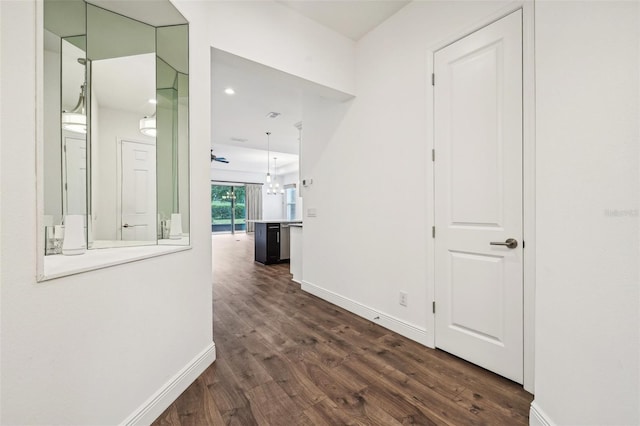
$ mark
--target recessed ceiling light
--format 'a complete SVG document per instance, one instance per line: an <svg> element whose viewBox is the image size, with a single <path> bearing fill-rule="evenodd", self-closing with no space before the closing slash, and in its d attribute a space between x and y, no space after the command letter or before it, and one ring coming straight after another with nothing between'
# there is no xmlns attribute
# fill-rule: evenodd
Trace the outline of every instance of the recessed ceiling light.
<svg viewBox="0 0 640 426"><path fill-rule="evenodd" d="M235 94L235 90L233 88L229 87L227 89L226 87L224 91L227 95L231 95Z"/></svg>
<svg viewBox="0 0 640 426"><path fill-rule="evenodd" d="M265 116L268 118L276 118L280 115L282 114L278 112L270 112Z"/></svg>
<svg viewBox="0 0 640 426"><path fill-rule="evenodd" d="M148 102L148 103L153 104L157 104L158 102L157 100L152 98L153 99L149 99Z"/></svg>

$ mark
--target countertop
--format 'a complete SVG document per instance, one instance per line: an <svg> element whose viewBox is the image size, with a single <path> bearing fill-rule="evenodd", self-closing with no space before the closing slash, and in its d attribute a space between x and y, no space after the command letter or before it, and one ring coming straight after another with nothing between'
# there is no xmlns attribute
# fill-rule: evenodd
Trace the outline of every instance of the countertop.
<svg viewBox="0 0 640 426"><path fill-rule="evenodd" d="M298 220L249 220L246 222L261 223L271 223L290 224L298 224L302 225L302 221Z"/></svg>

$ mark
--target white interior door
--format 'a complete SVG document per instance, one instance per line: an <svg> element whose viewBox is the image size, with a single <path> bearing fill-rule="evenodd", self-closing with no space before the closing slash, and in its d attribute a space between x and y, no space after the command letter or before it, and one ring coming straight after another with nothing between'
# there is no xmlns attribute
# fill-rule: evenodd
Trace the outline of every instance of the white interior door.
<svg viewBox="0 0 640 426"><path fill-rule="evenodd" d="M522 229L522 12L517 11L436 52L434 56L435 84L435 226L435 340L436 346L517 382L523 382L523 294ZM490 243L504 244L509 238L518 242L515 248Z"/></svg>
<svg viewBox="0 0 640 426"><path fill-rule="evenodd" d="M122 177L121 182L121 207L122 211L121 218L122 240L134 241L146 241L157 240L156 221L156 150L154 145L128 141L123 140L121 146Z"/></svg>
<svg viewBox="0 0 640 426"><path fill-rule="evenodd" d="M86 173L87 167L87 156L86 143L85 139L74 138L68 136L64 138L64 174L65 178L64 183L64 214L85 215L87 210L86 197L86 185L87 177Z"/></svg>

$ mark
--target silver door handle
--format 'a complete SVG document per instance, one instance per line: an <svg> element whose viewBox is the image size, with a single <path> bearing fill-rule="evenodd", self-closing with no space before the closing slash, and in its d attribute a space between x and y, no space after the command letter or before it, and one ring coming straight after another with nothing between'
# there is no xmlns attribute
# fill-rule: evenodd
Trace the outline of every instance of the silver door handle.
<svg viewBox="0 0 640 426"><path fill-rule="evenodd" d="M504 242L490 242L490 245L502 246L506 246L510 249L515 249L518 245L517 239L509 238Z"/></svg>

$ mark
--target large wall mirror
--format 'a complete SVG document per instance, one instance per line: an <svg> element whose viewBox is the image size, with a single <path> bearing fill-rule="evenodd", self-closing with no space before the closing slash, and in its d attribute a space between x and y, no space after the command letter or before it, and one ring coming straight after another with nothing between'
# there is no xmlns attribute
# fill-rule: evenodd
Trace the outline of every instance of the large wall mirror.
<svg viewBox="0 0 640 426"><path fill-rule="evenodd" d="M84 242L89 249L162 244L189 245L189 152L188 23L167 0L147 2L154 13L145 12L133 2L121 2L69 0L44 0L44 211L45 238L56 240L57 232L71 216L82 216ZM47 241L44 254L58 254L60 250L53 241Z"/></svg>

